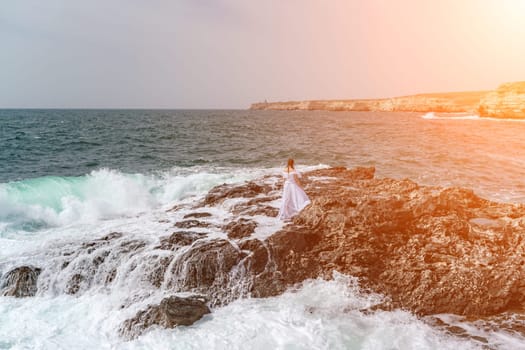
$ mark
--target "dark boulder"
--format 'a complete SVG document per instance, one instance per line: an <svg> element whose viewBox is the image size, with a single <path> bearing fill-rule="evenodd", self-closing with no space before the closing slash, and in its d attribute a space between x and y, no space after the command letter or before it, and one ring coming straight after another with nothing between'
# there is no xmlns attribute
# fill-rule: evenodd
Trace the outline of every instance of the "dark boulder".
<svg viewBox="0 0 525 350"><path fill-rule="evenodd" d="M2 278L1 295L5 296L24 297L34 296L37 291L37 281L38 277L41 272L41 269L33 266L22 266L13 269L6 273Z"/></svg>
<svg viewBox="0 0 525 350"><path fill-rule="evenodd" d="M189 219L191 220L186 220L178 222L177 222L173 225L178 228L188 229L191 228L205 228L210 226L210 224L208 223L193 219Z"/></svg>
<svg viewBox="0 0 525 350"><path fill-rule="evenodd" d="M187 326L191 325L207 314L211 312L206 303L205 297L195 296L184 298L176 296L172 296L162 300L160 304L150 306L146 309L138 312L134 317L125 321L120 328L120 334L126 338L130 339L135 338L140 335L146 330L152 326L157 325L166 328L173 328L180 325Z"/></svg>
<svg viewBox="0 0 525 350"><path fill-rule="evenodd" d="M212 214L205 212L193 212L195 213L190 213L183 216L183 219L192 218L196 218L211 217L212 215Z"/></svg>

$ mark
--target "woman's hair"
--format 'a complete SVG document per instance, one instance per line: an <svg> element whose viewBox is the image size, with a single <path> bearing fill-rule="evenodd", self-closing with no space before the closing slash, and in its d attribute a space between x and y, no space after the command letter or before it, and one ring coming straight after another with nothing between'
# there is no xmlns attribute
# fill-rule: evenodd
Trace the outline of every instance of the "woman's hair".
<svg viewBox="0 0 525 350"><path fill-rule="evenodd" d="M294 160L291 158L289 158L287 163L287 167L290 168L295 169L294 166Z"/></svg>

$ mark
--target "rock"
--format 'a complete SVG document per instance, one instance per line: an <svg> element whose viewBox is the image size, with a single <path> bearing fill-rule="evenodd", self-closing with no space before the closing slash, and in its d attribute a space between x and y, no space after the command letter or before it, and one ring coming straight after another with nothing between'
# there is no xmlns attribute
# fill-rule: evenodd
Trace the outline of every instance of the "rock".
<svg viewBox="0 0 525 350"><path fill-rule="evenodd" d="M255 275L259 274L265 271L270 261L270 258L268 249L259 239L245 240L238 245L241 250L246 250L250 252L250 254L246 260L245 263L248 271L250 271Z"/></svg>
<svg viewBox="0 0 525 350"><path fill-rule="evenodd" d="M241 198L251 198L256 196L260 194L267 194L272 190L272 186L268 184L259 184L254 181L250 181L241 185L229 184L225 184L217 186L211 189L206 196L202 204L203 205L214 205L227 199L243 197Z"/></svg>
<svg viewBox="0 0 525 350"><path fill-rule="evenodd" d="M166 328L173 328L180 325L188 326L194 323L210 312L210 310L206 304L205 298L197 296L184 298L176 296L172 296L162 300L160 304L150 306L145 310L140 311L132 318L125 321L120 329L120 334L126 338L131 339L135 338L140 335L151 326L156 325Z"/></svg>
<svg viewBox="0 0 525 350"><path fill-rule="evenodd" d="M241 218L236 221L233 221L224 226L223 229L228 233L228 238L233 239L239 239L244 238L250 236L254 232L257 225L255 221L243 218Z"/></svg>
<svg viewBox="0 0 525 350"><path fill-rule="evenodd" d="M104 236L97 240L98 241L108 241L120 238L124 235L123 234L119 232L112 232Z"/></svg>
<svg viewBox="0 0 525 350"><path fill-rule="evenodd" d="M486 94L482 99L479 106L479 114L481 117L504 118L521 119L525 118L525 82L515 82L513 83L508 83L500 85L497 90Z"/></svg>
<svg viewBox="0 0 525 350"><path fill-rule="evenodd" d="M156 288L160 288L164 281L165 273L168 267L172 260L171 256L162 257L160 258L156 256L152 256L151 259L154 260L156 259L154 266L151 271L147 277L151 284Z"/></svg>
<svg viewBox="0 0 525 350"><path fill-rule="evenodd" d="M103 246L107 245L112 242L111 241L122 237L123 235L122 233L116 232L112 232L102 237L89 242L86 242L82 244L82 248L85 249L89 253L90 253Z"/></svg>
<svg viewBox="0 0 525 350"><path fill-rule="evenodd" d="M191 218L196 218L211 217L212 215L212 214L205 212L196 212L194 213L190 213L183 216L184 219Z"/></svg>
<svg viewBox="0 0 525 350"><path fill-rule="evenodd" d="M270 217L277 217L279 210L279 209L274 207L268 206L264 206L258 205L258 206L250 208L246 208L242 211L242 215L252 216L259 215Z"/></svg>
<svg viewBox="0 0 525 350"><path fill-rule="evenodd" d="M67 294L76 294L81 288L82 282L86 281L86 277L80 273L76 273L70 278L67 284L66 291Z"/></svg>
<svg viewBox="0 0 525 350"><path fill-rule="evenodd" d="M241 215L250 216L261 215L271 217L276 217L278 214L278 209L266 204L268 202L273 201L280 198L280 194L279 196L270 195L272 196L266 196L253 198L245 202L242 202L234 206L231 212L236 215ZM281 185L276 189L280 190Z"/></svg>
<svg viewBox="0 0 525 350"><path fill-rule="evenodd" d="M411 181L369 178L364 170L359 171L326 169L317 171L316 176L331 177L335 180L321 184L306 183L305 189L312 200L312 204L295 217L292 224L267 239L278 273L283 283L290 285L306 278L330 276L332 270L361 277L362 286L384 294L392 299L394 305L409 309L418 314L452 313L472 317L478 317L496 314L509 310L525 309L525 282L521 282L525 274L523 262L525 254L524 225L525 209L521 206L491 202L478 197L470 190L457 188L441 189L419 186ZM263 288L258 293L262 296L271 291L262 280L256 288ZM487 218L508 224L490 225L475 218Z"/></svg>
<svg viewBox="0 0 525 350"><path fill-rule="evenodd" d="M205 228L210 226L210 224L205 222L202 222L198 220L190 219L192 220L188 220L177 222L174 226L178 228L182 228L186 229L193 228Z"/></svg>
<svg viewBox="0 0 525 350"><path fill-rule="evenodd" d="M168 212L175 212L188 207L188 205L186 204L178 204L167 210L165 211Z"/></svg>
<svg viewBox="0 0 525 350"><path fill-rule="evenodd" d="M143 250L143 249L146 245L146 242L139 240L127 240L129 241L125 241L120 244L120 253L124 254L132 252L132 256L133 255Z"/></svg>
<svg viewBox="0 0 525 350"><path fill-rule="evenodd" d="M420 315L451 313L473 317L481 317L525 308L525 256L525 206L491 202L477 196L472 190L459 188L441 188L420 186L411 180L375 179L375 168L332 168L307 172L302 181L312 203L279 231L263 241L249 240L238 244L241 251L248 254L243 256L229 244L220 240L208 246L203 245L187 253L188 269L174 272L173 276L185 276L174 285L184 285L190 290L198 292L212 291L214 300L226 300L228 296L218 291L234 281L231 271L243 271L241 280L235 281L255 297L264 297L281 293L287 288L308 278L331 278L333 270L359 277L363 287L383 294L391 300L390 307L406 308ZM225 225L233 238L246 237L252 228L237 217L265 203L264 198L275 197L275 187L257 194L243 184L214 190L214 201L219 202L230 194L238 197L245 190L255 197L232 208L234 219Z"/></svg>
<svg viewBox="0 0 525 350"><path fill-rule="evenodd" d="M37 291L37 281L38 277L41 272L41 269L33 266L22 266L13 269L6 273L6 275L2 277L1 295L5 296L24 297L34 296Z"/></svg>
<svg viewBox="0 0 525 350"><path fill-rule="evenodd" d="M177 231L179 232L174 232L171 236L165 237L160 238L160 245L154 249L174 250L179 247L186 246L191 244L197 240L202 238L206 236L206 233L200 233L189 231Z"/></svg>
<svg viewBox="0 0 525 350"><path fill-rule="evenodd" d="M190 292L209 295L211 305L218 305L230 300L235 297L230 292L228 287L231 281L230 271L247 255L232 245L229 241L221 239L214 239L212 240L204 240L195 242L191 249L176 257L176 262L172 264L172 268L171 272L172 280L168 282L168 288L178 292Z"/></svg>
<svg viewBox="0 0 525 350"><path fill-rule="evenodd" d="M74 250L69 246L67 251L62 254L68 259L60 259L61 278L66 281L64 284L60 283L64 293L73 295L88 290L91 286L101 284L107 285L113 282L117 275L118 265L114 265L118 261L127 260L136 255L141 253L146 249L147 245L145 241L137 239L126 239L122 233L113 232L105 236L83 243ZM53 278L46 277L46 281L43 282L45 288L57 288L57 286L49 283L54 283ZM148 259L154 259L154 256L148 256ZM156 262L152 260L152 265Z"/></svg>

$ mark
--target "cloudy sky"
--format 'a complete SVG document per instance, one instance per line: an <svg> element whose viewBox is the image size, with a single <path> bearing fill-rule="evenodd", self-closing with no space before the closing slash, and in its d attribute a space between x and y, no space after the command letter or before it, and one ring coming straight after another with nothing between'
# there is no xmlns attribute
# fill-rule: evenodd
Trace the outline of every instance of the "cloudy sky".
<svg viewBox="0 0 525 350"><path fill-rule="evenodd" d="M60 0L0 0L0 107L153 108L246 108L255 101L389 97L415 93L493 89L503 82L525 80L525 0L96 0L82 1Z"/></svg>

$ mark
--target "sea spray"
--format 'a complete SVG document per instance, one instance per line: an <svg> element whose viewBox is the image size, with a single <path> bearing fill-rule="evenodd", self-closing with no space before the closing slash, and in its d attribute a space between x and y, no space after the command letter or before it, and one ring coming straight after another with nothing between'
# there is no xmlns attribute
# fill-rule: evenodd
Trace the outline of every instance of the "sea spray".
<svg viewBox="0 0 525 350"><path fill-rule="evenodd" d="M274 169L248 171L241 169L210 168L200 169L175 169L155 175L127 174L115 170L105 169L96 170L87 175L79 177L45 177L0 184L0 221L1 225L0 237L8 231L34 231L49 227L65 226L75 223L89 223L122 217L131 217L204 193L213 186L223 183L243 181L265 173L271 173Z"/></svg>
<svg viewBox="0 0 525 350"><path fill-rule="evenodd" d="M172 349L247 349L401 349L405 350L444 349L481 349L483 345L474 340L456 338L432 327L405 311L367 311L368 307L375 305L383 299L380 295L366 293L360 289L355 278L336 274L334 281L310 280L278 297L238 300L224 307L214 309L212 313L190 327L179 327L172 330L152 329L137 339L125 343L114 331L122 321L131 315L133 310L121 309L118 295L101 293L85 294L79 297L63 295L54 298L40 297L23 300L10 298L0 304L0 348L79 349L149 349L153 348Z"/></svg>

